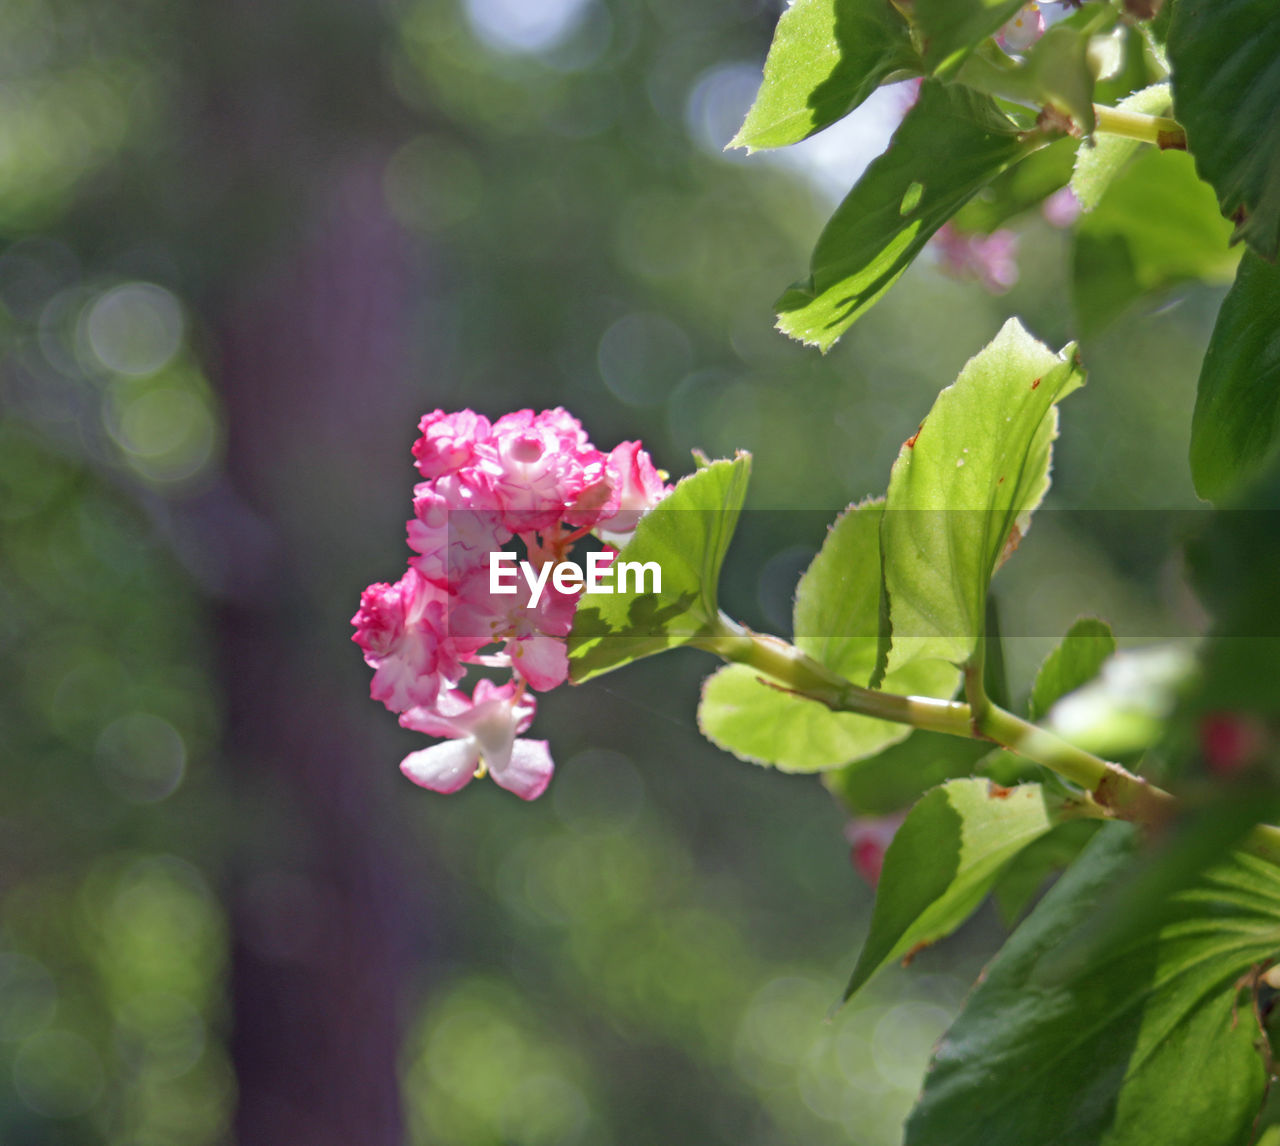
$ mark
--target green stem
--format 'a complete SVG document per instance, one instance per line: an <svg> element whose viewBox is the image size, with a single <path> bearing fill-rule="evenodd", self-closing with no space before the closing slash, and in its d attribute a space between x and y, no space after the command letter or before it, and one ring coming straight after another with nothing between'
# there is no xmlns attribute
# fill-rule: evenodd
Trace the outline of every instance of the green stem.
<svg viewBox="0 0 1280 1146"><path fill-rule="evenodd" d="M1186 149L1187 144L1185 131L1177 121L1169 117L1155 116L1095 104L1096 131L1155 144L1162 149Z"/></svg>
<svg viewBox="0 0 1280 1146"><path fill-rule="evenodd" d="M757 634L720 614L710 631L690 643L730 662L749 666L785 690L827 705L835 711L848 712L967 738L986 739L1048 768L1089 793L1079 806L1079 814L1104 818L1118 818L1154 827L1168 821L1178 810L1175 797L1119 766L1082 749L990 702L983 688L981 659L975 659L965 668L967 703L886 693L857 686L792 645L775 637ZM1243 850L1280 867L1280 827L1260 823L1251 830L1241 845Z"/></svg>
<svg viewBox="0 0 1280 1146"><path fill-rule="evenodd" d="M1174 799L1121 767L1087 752L989 702L981 685L982 663L976 662L966 670L966 689L972 703L887 693L857 686L782 640L750 631L721 614L711 631L691 643L730 662L750 666L784 689L824 704L835 711L848 712L967 738L987 739L1046 767L1090 792L1101 813L1150 823L1166 818Z"/></svg>

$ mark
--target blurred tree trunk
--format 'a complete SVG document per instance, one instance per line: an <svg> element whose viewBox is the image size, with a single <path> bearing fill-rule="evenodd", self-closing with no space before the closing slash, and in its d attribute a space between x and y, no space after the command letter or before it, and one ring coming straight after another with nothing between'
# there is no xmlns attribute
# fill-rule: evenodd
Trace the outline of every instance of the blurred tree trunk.
<svg viewBox="0 0 1280 1146"><path fill-rule="evenodd" d="M397 1070L411 933L422 914L402 876L385 796L397 778L393 762L363 750L351 683L365 677L346 622L358 604L359 580L345 581L370 531L365 492L388 489L390 472L407 478L407 455L383 457L388 436L407 445L412 427L403 329L412 286L401 233L387 215L380 183L396 122L380 122L382 103L334 114L332 93L363 88L350 70L366 68L365 84L384 93L373 45L384 32L373 4L259 4L239 0L196 17L213 46L203 49L207 99L193 185L204 174L212 189L207 217L215 220L207 286L217 316L212 371L227 410L229 485L249 513L213 543L234 549L233 579L217 620L227 718L226 748L239 824L232 879L232 1050L239 1096L235 1129L238 1146L396 1146L404 1140ZM357 21L361 36L344 35L343 21Z"/></svg>

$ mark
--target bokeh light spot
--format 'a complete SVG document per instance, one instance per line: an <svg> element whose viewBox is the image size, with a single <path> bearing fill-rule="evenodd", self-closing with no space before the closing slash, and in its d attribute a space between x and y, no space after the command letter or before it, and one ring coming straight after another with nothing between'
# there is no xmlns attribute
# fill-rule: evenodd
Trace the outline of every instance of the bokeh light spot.
<svg viewBox="0 0 1280 1146"><path fill-rule="evenodd" d="M114 288L101 295L88 310L85 322L85 333L93 353L102 364L114 372L130 376L146 376L164 367L177 352L182 341L183 323L181 306L172 293L157 285L146 283L129 283Z"/></svg>
<svg viewBox="0 0 1280 1146"><path fill-rule="evenodd" d="M96 748L96 760L108 784L122 797L135 803L155 803L172 794L182 782L186 766L186 745L180 733L166 720L146 712L134 712L115 720L101 733Z"/></svg>

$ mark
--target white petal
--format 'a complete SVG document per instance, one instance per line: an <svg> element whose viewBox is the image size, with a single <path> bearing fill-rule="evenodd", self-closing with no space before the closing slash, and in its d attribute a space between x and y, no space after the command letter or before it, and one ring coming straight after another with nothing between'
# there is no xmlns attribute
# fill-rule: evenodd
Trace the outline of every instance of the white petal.
<svg viewBox="0 0 1280 1146"><path fill-rule="evenodd" d="M472 779L479 761L479 750L470 739L446 741L410 754L401 762L401 772L416 784L440 793L452 793L462 788Z"/></svg>
<svg viewBox="0 0 1280 1146"><path fill-rule="evenodd" d="M509 760L500 771L490 766L491 775L496 783L525 800L532 800L540 796L549 783L553 772L554 766L546 741L519 739L514 742Z"/></svg>

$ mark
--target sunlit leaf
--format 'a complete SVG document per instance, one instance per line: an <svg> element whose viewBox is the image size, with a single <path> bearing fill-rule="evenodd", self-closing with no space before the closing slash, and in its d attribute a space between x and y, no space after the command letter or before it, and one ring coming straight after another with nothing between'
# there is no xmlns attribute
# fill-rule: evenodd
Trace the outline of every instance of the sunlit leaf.
<svg viewBox="0 0 1280 1146"><path fill-rule="evenodd" d="M750 762L771 764L788 771L824 771L873 754L909 735L910 726L834 711L820 703L781 691L761 681L754 670L732 664L717 671L704 685L698 716L703 733L719 746ZM845 511L832 526L822 548L798 584L794 614L795 646L855 684L866 686L875 667L879 640L880 562L879 531L883 502L868 502ZM956 690L958 675L954 667L935 664L913 664L884 682L886 691L948 697Z"/></svg>
<svg viewBox="0 0 1280 1146"><path fill-rule="evenodd" d="M797 0L781 14L765 65L762 86L741 128L729 146L752 150L784 146L805 138L835 122L859 105L893 72L919 71L921 64L912 46L906 20L888 0Z"/></svg>
<svg viewBox="0 0 1280 1146"><path fill-rule="evenodd" d="M903 447L892 469L881 537L892 644L886 668L891 673L917 659L936 658L958 665L968 660L982 634L988 584L999 562L1019 541L1048 486L1051 445L1056 433L1056 403L1084 382L1072 346L1057 355L1030 335L1016 319L1010 319L991 343L966 364L955 383L941 392L917 433Z"/></svg>
<svg viewBox="0 0 1280 1146"><path fill-rule="evenodd" d="M1048 141L1037 133L1022 133L989 98L962 86L925 82L918 101L905 118L886 153L873 162L827 223L812 254L810 279L789 289L778 302L778 328L792 337L826 350L894 284L939 227L1010 164Z"/></svg>
<svg viewBox="0 0 1280 1146"><path fill-rule="evenodd" d="M1071 179L1071 187L1084 211L1092 211L1098 204L1107 188L1125 164L1143 145L1139 141L1113 134L1097 134L1091 142L1083 142L1076 152L1075 166ZM1165 115L1170 110L1172 99L1168 83L1164 82L1143 89L1128 96L1117 104L1118 109L1150 115Z"/></svg>
<svg viewBox="0 0 1280 1146"><path fill-rule="evenodd" d="M637 591L639 582L649 591L652 580L630 579L628 592L584 596L578 607L569 641L570 675L575 684L640 658L680 645L700 635L716 617L719 574L745 497L750 470L750 455L741 452L734 460L715 461L681 480L673 492L639 522L634 536L617 557L618 562L656 563L661 570L661 592Z"/></svg>
<svg viewBox="0 0 1280 1146"><path fill-rule="evenodd" d="M977 907L1004 866L1025 847L1048 832L1057 819L1040 785L1030 784L1007 789L976 778L952 781L930 792L911 810L886 852L869 933L845 993L846 1000L862 987L882 966L953 932Z"/></svg>

